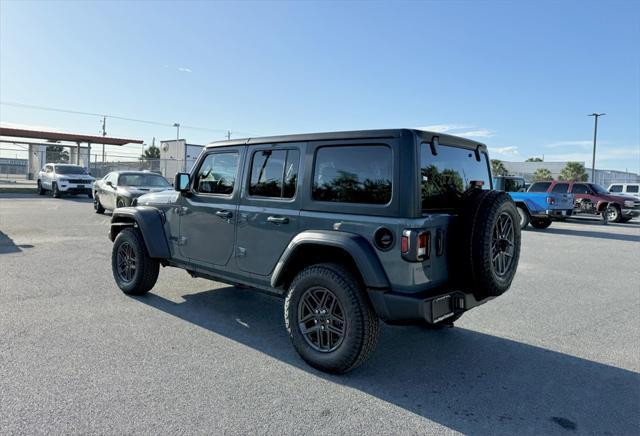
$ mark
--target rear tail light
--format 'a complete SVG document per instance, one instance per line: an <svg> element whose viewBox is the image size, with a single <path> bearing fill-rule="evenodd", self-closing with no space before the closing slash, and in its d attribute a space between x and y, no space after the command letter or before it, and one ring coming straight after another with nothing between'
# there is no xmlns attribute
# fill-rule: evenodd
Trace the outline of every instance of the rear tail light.
<svg viewBox="0 0 640 436"><path fill-rule="evenodd" d="M546 200L547 204L551 205L555 204L555 198L551 197L546 197Z"/></svg>
<svg viewBox="0 0 640 436"><path fill-rule="evenodd" d="M418 229L407 229L402 232L400 247L402 256L405 260L413 262L419 262L429 259L431 254L431 232Z"/></svg>
<svg viewBox="0 0 640 436"><path fill-rule="evenodd" d="M418 260L429 259L430 255L430 236L431 236L430 232L422 232L418 234L417 255Z"/></svg>
<svg viewBox="0 0 640 436"><path fill-rule="evenodd" d="M409 236L403 235L401 238L401 253L404 254L408 253L409 249Z"/></svg>

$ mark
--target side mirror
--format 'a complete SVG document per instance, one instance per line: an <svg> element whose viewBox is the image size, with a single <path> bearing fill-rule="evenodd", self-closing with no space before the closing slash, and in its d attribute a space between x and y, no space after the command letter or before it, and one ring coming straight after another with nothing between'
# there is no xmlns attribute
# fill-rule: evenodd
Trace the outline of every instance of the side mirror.
<svg viewBox="0 0 640 436"><path fill-rule="evenodd" d="M189 190L190 182L190 174L188 173L177 173L174 179L174 190L177 191L184 193L188 191Z"/></svg>
<svg viewBox="0 0 640 436"><path fill-rule="evenodd" d="M113 187L113 185L112 181L106 181L106 184L109 186Z"/></svg>

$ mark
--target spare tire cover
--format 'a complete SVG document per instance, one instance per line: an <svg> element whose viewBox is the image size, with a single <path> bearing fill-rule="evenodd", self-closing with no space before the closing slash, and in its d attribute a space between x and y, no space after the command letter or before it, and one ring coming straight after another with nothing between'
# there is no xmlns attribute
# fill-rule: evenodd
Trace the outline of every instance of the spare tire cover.
<svg viewBox="0 0 640 436"><path fill-rule="evenodd" d="M520 254L521 236L519 222L520 218L515 205L507 193L500 191L486 191L477 189L471 192L465 200L452 226L449 241L450 246L449 253L450 276L454 285L464 290L473 292L477 299L500 295L508 290L516 272Z"/></svg>

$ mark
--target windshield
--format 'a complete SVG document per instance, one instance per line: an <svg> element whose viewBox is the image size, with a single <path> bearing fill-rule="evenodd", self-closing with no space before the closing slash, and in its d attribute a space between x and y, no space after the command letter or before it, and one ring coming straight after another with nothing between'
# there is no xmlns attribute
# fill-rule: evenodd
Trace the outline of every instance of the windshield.
<svg viewBox="0 0 640 436"><path fill-rule="evenodd" d="M77 165L56 165L55 170L57 174L87 174L87 172L84 168Z"/></svg>
<svg viewBox="0 0 640 436"><path fill-rule="evenodd" d="M479 153L479 161L476 157L476 151L453 146L437 145L436 154L432 152L430 144L422 143L421 148L421 182L422 210L445 209L455 208L466 191L476 186L486 190L491 189L490 174L487 155L483 152Z"/></svg>
<svg viewBox="0 0 640 436"><path fill-rule="evenodd" d="M169 187L170 185L168 181L163 177L159 175L153 174L121 174L118 180L118 186L134 186L157 187Z"/></svg>
<svg viewBox="0 0 640 436"><path fill-rule="evenodd" d="M598 184L590 184L589 186L598 194L602 195L606 195L610 193L605 189L605 188Z"/></svg>

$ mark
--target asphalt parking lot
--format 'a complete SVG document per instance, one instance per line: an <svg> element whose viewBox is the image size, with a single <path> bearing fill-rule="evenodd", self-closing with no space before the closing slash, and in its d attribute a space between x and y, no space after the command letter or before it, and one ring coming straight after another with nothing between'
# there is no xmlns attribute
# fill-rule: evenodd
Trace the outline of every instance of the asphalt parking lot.
<svg viewBox="0 0 640 436"><path fill-rule="evenodd" d="M96 215L87 197L55 199L45 196L0 194L0 434L69 433L211 433L340 434L373 433L396 434L454 433L497 434L637 434L640 428L640 222L602 226L598 220L555 223L548 229L523 231L523 249L517 276L509 293L466 314L453 329L432 331L417 327L383 327L376 353L364 366L344 376L331 376L311 369L295 354L284 329L281 299L188 276L184 271L164 267L152 294L135 299L122 294L112 280L110 265L109 216Z"/></svg>

